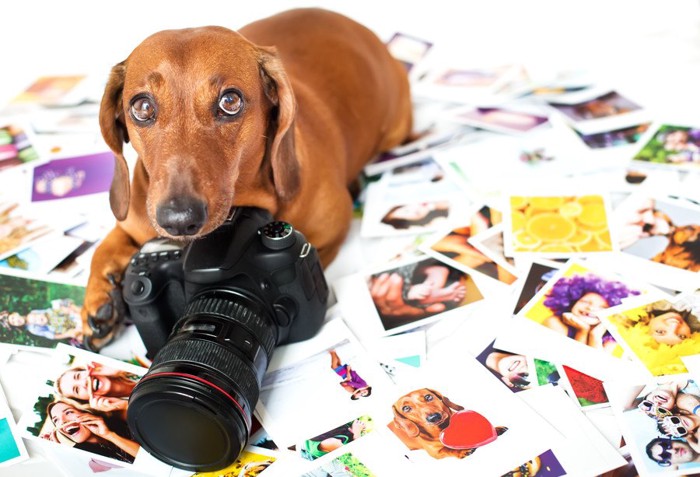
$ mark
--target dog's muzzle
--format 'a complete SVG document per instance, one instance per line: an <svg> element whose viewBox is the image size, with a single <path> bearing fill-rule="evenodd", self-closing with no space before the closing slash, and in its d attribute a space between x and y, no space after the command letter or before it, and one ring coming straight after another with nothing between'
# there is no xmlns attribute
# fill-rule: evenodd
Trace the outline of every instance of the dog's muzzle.
<svg viewBox="0 0 700 477"><path fill-rule="evenodd" d="M158 207L156 213L156 220L159 226L163 228L167 233L173 236L191 236L198 233L206 222L208 217L207 207L205 203L200 200L190 197L176 197L165 202Z"/></svg>

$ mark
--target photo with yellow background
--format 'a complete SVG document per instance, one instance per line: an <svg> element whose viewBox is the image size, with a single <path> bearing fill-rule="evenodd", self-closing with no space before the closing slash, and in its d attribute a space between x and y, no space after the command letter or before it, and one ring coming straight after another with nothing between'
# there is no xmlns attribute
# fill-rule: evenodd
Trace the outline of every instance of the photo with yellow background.
<svg viewBox="0 0 700 477"><path fill-rule="evenodd" d="M610 315L608 319L621 339L649 371L653 376L671 375L689 372L680 357L694 355L700 353L700 333L695 332L678 344L670 345L656 342L651 335L649 325L645 323L647 315L647 308L654 305L645 304Z"/></svg>
<svg viewBox="0 0 700 477"><path fill-rule="evenodd" d="M513 252L581 253L614 251L610 234L608 212L602 195L582 195L580 196L510 196L511 242Z"/></svg>

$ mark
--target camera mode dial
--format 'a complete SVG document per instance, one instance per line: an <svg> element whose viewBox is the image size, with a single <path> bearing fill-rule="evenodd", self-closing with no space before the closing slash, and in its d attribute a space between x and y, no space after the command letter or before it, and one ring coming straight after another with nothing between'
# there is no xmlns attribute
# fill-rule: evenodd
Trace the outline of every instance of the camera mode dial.
<svg viewBox="0 0 700 477"><path fill-rule="evenodd" d="M291 224L281 221L274 221L267 224L260 229L260 233L263 245L272 250L282 250L291 247L295 242L294 229Z"/></svg>

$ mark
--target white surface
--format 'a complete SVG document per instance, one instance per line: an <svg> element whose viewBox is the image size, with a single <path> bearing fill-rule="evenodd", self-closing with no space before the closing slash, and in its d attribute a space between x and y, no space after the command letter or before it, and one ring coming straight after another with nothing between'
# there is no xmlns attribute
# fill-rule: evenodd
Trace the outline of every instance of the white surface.
<svg viewBox="0 0 700 477"><path fill-rule="evenodd" d="M398 31L434 42L435 54L477 66L512 62L524 64L532 74L545 76L564 71L581 70L625 92L660 115L678 118L689 113L697 115L697 106L700 102L700 5L697 0L652 1L648 0L605 0L571 1L551 0L465 1L393 2L328 0L320 4L361 21L385 40ZM122 0L110 3L85 0L63 1L14 0L1 6L0 43L3 47L0 80L0 104L4 104L41 75L64 74L106 74L112 65L124 59L143 38L161 29L217 24L235 29L254 19L294 6L317 5L312 2L270 0L249 2L204 0L180 2ZM39 452L28 463L0 470L0 476L16 477L58 475L60 471L42 459ZM355 258L364 254L356 238L351 238L339 258L328 271L331 278L355 272L359 264ZM22 390L4 387L11 401L22 402ZM15 369L16 376L31 377L31 362ZM10 376L3 376L3 384L16 381Z"/></svg>

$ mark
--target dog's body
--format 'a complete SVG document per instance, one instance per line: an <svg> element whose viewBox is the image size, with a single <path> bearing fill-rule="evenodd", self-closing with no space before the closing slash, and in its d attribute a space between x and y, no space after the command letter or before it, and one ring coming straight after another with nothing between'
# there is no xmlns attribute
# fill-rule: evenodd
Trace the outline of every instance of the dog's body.
<svg viewBox="0 0 700 477"><path fill-rule="evenodd" d="M427 388L423 388L408 393L399 398L393 405L394 419L387 427L411 450L424 449L432 458L456 457L461 459L471 454L475 449L452 449L445 446L440 440L440 433L449 425L451 416L457 411L462 411L464 407L451 402L448 398L437 392Z"/></svg>
<svg viewBox="0 0 700 477"><path fill-rule="evenodd" d="M322 263L327 266L336 255L349 229L353 203L348 188L370 158L405 141L411 132L411 104L406 71L372 32L346 17L320 9L300 9L286 12L252 23L236 32L218 27L163 31L148 38L124 61L113 68L101 105L100 122L103 136L118 158L109 201L119 222L95 251L82 316L112 326L123 306L118 295L118 282L129 260L142 244L158 235L193 240L216 229L226 219L232 206L257 206L268 210L274 217L292 223L318 248ZM130 141L138 155L130 185L128 168L122 152L123 143ZM110 338L94 332L92 345L98 348Z"/></svg>

